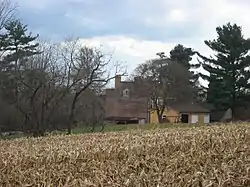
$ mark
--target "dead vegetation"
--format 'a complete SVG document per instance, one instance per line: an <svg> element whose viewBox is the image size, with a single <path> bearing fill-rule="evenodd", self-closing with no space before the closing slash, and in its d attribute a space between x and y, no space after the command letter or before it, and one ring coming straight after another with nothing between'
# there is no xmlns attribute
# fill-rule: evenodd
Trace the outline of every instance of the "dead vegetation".
<svg viewBox="0 0 250 187"><path fill-rule="evenodd" d="M176 186L180 187L191 186L202 186L206 187L219 186L250 186L250 136L249 134L250 126L245 124L228 125L192 128L161 129L148 131L140 131L113 133L104 133L81 135L59 136L53 136L44 138L28 139L21 139L5 141L0 141L0 186Z"/></svg>

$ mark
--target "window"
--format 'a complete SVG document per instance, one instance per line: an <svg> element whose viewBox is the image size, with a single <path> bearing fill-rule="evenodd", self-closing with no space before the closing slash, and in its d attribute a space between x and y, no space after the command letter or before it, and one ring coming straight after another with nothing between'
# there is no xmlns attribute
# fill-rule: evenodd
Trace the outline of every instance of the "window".
<svg viewBox="0 0 250 187"><path fill-rule="evenodd" d="M157 105L159 106L163 106L163 98L161 97L160 96L157 100Z"/></svg>
<svg viewBox="0 0 250 187"><path fill-rule="evenodd" d="M148 107L151 109L155 109L155 101L152 99L151 98L148 102Z"/></svg>
<svg viewBox="0 0 250 187"><path fill-rule="evenodd" d="M130 90L126 89L124 90L123 91L123 97L128 98L129 96L129 91Z"/></svg>
<svg viewBox="0 0 250 187"><path fill-rule="evenodd" d="M150 100L150 107L152 110L155 106L154 105L154 101L152 100Z"/></svg>

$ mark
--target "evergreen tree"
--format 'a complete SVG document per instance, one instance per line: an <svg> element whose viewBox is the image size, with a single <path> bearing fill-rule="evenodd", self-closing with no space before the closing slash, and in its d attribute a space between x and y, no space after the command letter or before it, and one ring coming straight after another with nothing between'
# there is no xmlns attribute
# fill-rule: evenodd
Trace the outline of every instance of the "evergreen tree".
<svg viewBox="0 0 250 187"><path fill-rule="evenodd" d="M38 35L36 36L32 36L31 33L27 34L28 28L27 30L27 25L23 25L19 20L16 20L8 22L4 25L4 30L6 31L2 34L0 34L0 41L1 51L5 51L9 53L4 57L3 61L8 62L8 63L14 65L14 68L16 72L20 67L27 59L27 57L31 56L35 54L36 54L40 53L37 51L38 43L35 43L35 41L38 37Z"/></svg>
<svg viewBox="0 0 250 187"><path fill-rule="evenodd" d="M217 38L213 40L206 40L205 43L207 46L215 52L215 56L209 58L202 55L198 53L198 54L201 59L201 63L204 69L211 74L208 76L201 73L201 77L209 81L209 87L207 91L207 102L214 104L217 108L224 109L231 108L234 117L234 112L236 107L243 104L245 96L248 95L250 86L248 82L250 75L249 69L250 65L250 57L248 53L250 48L250 39L244 39L242 32L242 28L236 24L226 23L228 24L216 28L217 34Z"/></svg>
<svg viewBox="0 0 250 187"><path fill-rule="evenodd" d="M196 53L191 49L193 48L187 48L180 44L176 45L170 52L170 59L179 63L185 66L189 69L192 67L196 67L194 65L190 64L191 59L192 61L192 56Z"/></svg>
<svg viewBox="0 0 250 187"><path fill-rule="evenodd" d="M197 101L203 100L204 95L203 97L202 87L199 82L199 74L194 72L193 70L195 70L200 67L200 64L192 64L190 63L192 59L193 55L195 55L196 52L191 48L184 47L183 45L179 44L178 43L170 52L170 58L171 60L183 65L189 70L191 74L190 81L196 91L197 95L196 94Z"/></svg>

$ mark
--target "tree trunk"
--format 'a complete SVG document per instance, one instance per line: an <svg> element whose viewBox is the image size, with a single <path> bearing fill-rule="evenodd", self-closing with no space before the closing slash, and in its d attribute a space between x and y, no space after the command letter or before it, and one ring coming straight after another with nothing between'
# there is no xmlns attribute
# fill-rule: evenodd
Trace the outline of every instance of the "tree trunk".
<svg viewBox="0 0 250 187"><path fill-rule="evenodd" d="M71 128L73 124L74 119L74 115L72 111L72 109L69 117L69 121L67 127L67 134L70 135L71 133Z"/></svg>
<svg viewBox="0 0 250 187"><path fill-rule="evenodd" d="M165 107L159 108L158 106L156 110L157 111L158 121L159 123L163 123L162 116L165 109Z"/></svg>
<svg viewBox="0 0 250 187"><path fill-rule="evenodd" d="M97 118L95 115L95 103L93 103L92 106L92 127L91 132L94 132L96 128L97 122L96 118Z"/></svg>
<svg viewBox="0 0 250 187"><path fill-rule="evenodd" d="M162 115L160 113L159 109L157 109L157 115L159 124L160 123L162 123Z"/></svg>
<svg viewBox="0 0 250 187"><path fill-rule="evenodd" d="M77 93L76 93L73 100L71 107L68 126L67 128L67 132L68 130L67 134L71 134L71 130L74 122L74 119L75 115L74 117L75 109L75 108L77 100L79 94Z"/></svg>
<svg viewBox="0 0 250 187"><path fill-rule="evenodd" d="M100 132L104 132L105 127L107 124L103 122L102 121L101 126L102 127L100 131Z"/></svg>
<svg viewBox="0 0 250 187"><path fill-rule="evenodd" d="M44 136L44 132L46 131L46 129L44 121L45 113L44 115L45 111L45 103L46 105L45 98L45 93L46 95L45 90L46 89L43 89L43 94L42 98L43 96L42 101L41 111L40 120L40 127L43 134ZM43 87L44 88L44 85Z"/></svg>

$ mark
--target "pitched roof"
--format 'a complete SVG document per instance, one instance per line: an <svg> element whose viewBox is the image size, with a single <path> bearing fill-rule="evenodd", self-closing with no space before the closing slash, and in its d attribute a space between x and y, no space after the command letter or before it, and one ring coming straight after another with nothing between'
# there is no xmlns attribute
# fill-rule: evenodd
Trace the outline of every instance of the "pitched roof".
<svg viewBox="0 0 250 187"><path fill-rule="evenodd" d="M178 111L178 112L185 113L207 113L211 112L207 109L196 103L182 103L178 104L174 104L169 106L169 107L174 109Z"/></svg>
<svg viewBox="0 0 250 187"><path fill-rule="evenodd" d="M114 118L122 118L135 119L133 118L142 119L146 119L147 117L147 103L144 98L138 99L127 99L113 98L107 97L105 103L105 110L106 112L105 116L107 119Z"/></svg>

